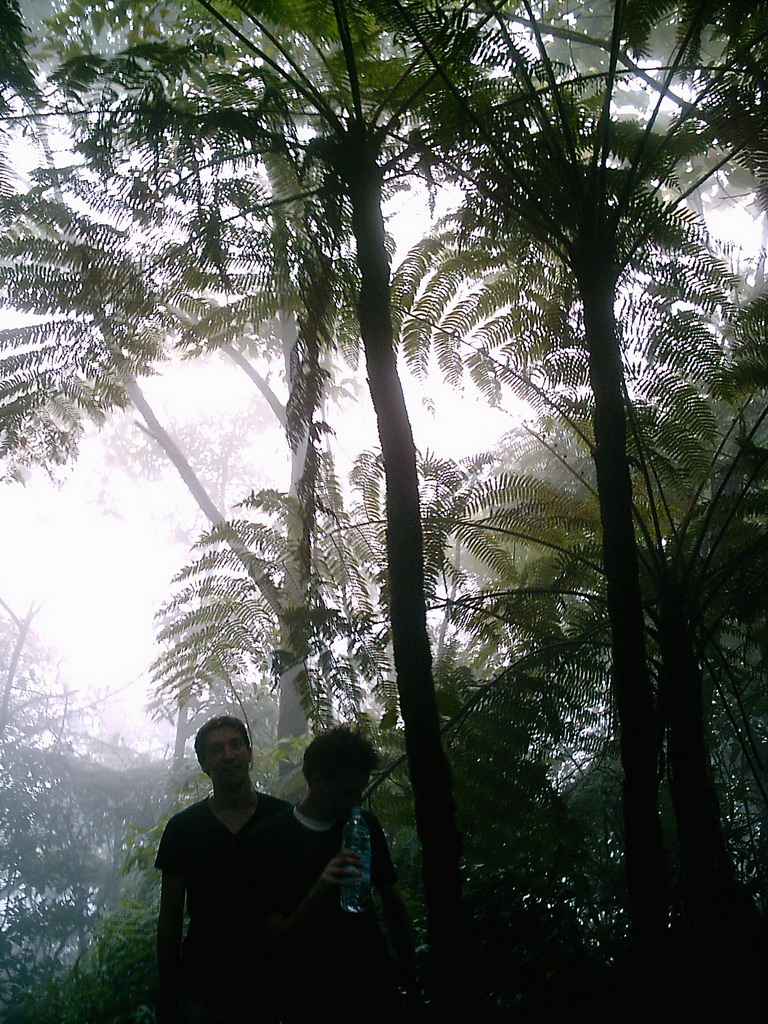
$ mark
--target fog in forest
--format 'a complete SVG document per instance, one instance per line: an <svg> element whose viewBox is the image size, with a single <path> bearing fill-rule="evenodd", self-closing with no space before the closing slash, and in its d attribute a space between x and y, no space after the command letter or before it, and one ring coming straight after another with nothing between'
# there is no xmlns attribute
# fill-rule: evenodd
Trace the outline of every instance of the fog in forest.
<svg viewBox="0 0 768 1024"><path fill-rule="evenodd" d="M103 428L88 428L76 462L54 469L34 467L4 490L4 533L0 540L5 588L2 597L9 632L5 642L12 648L18 621L32 615L28 643L40 646L51 694L68 703L68 715L88 723L85 738L160 755L173 741L175 724L146 712L154 694L149 677L158 626L156 618L171 589L172 578L189 560L191 548L207 526L205 515L135 409L112 413ZM290 451L283 431L267 403L240 369L216 357L160 366L145 386L150 407L189 461L217 507L234 516L238 502L254 490L285 489L290 482ZM420 449L446 457L473 453L475 447L502 433L520 411L512 400L510 410L488 410L474 395L458 394L437 381L430 397L423 381L409 380L409 398ZM329 405L327 445L343 474L349 472L357 454L376 445L375 426L362 374L349 370L339 401ZM17 698L24 702L23 681L14 682L10 714ZM276 392L283 390L280 365L271 368Z"/></svg>
<svg viewBox="0 0 768 1024"><path fill-rule="evenodd" d="M766 965L768 448L766 271L765 8L596 3L461 7L410 2L162 5L0 0L0 1022L10 1024L172 1024L158 978L154 944L161 885L154 860L168 818L212 791L192 748L197 729L213 715L235 715L249 725L253 787L295 804L306 791L300 763L310 737L343 722L370 739L382 756L364 805L380 819L415 935L417 984L404 983L399 1021L443 1020L457 1006L469 1020L541 1020L604 1002L735 1012L754 995Z"/></svg>

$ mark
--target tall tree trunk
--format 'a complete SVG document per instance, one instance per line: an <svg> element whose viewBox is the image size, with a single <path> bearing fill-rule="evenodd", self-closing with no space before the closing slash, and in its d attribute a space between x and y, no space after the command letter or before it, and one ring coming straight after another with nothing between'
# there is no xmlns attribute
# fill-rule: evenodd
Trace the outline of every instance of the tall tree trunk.
<svg viewBox="0 0 768 1024"><path fill-rule="evenodd" d="M583 306L590 381L594 399L594 454L602 531L603 564L607 582L607 604L611 628L612 688L618 716L623 773L623 811L629 901L636 947L639 953L651 954L668 926L664 852L658 809L659 765L657 715L646 657L645 630L633 520L631 479L627 454L623 367L616 329L614 309L617 274L609 254L593 243L584 245L574 266Z"/></svg>
<svg viewBox="0 0 768 1024"><path fill-rule="evenodd" d="M174 440L157 418L137 382L133 380L126 383L126 390L132 402L144 421L148 435L159 445L168 457L200 509L213 527L225 523L225 517L215 504ZM302 704L296 670L292 667L281 674L278 686L278 738L306 733L307 720ZM277 617L284 632L284 610L278 594L270 582L254 569L249 553L230 542L231 547L242 563L246 571Z"/></svg>
<svg viewBox="0 0 768 1024"><path fill-rule="evenodd" d="M281 651L292 651L298 659L280 673L277 738L305 735L309 723L303 697L306 692L303 652L294 650L296 637L287 622L284 610L296 607L297 596L301 593L301 602L305 603L309 568L306 573L297 567L295 571L288 573L281 606L279 645ZM291 451L291 464L289 493L298 499L304 516L307 512L301 505L300 486L306 473L309 442L309 428L298 443L293 443L290 436L288 410L280 402L267 382L234 346L226 345L222 349L249 377L267 402L284 431ZM283 350L286 376L289 386L289 392L293 392L294 382L291 363L298 339L295 318L289 314L279 314L277 327Z"/></svg>
<svg viewBox="0 0 768 1024"><path fill-rule="evenodd" d="M318 346L312 346L308 365L302 357L300 333L295 316L283 312L278 319L278 331L282 346L286 378L289 384L289 399L286 407L284 428L291 455L290 495L296 498L300 512L300 524L289 532L290 550L295 553L286 573L283 588L283 608L295 615L308 608L312 560L311 540L316 522L316 500L317 460L311 432L315 408L312 403L309 423L293 411L294 400L301 405L299 396L305 378L317 372ZM307 710L312 703L305 666L308 652L306 629L298 626L285 614L281 623L280 643L283 650L290 651L295 660L281 675L280 703L278 733L280 737L305 734L308 726Z"/></svg>
<svg viewBox="0 0 768 1024"><path fill-rule="evenodd" d="M740 963L758 946L759 921L755 907L737 882L723 834L717 796L711 775L700 665L696 654L691 626L679 595L674 592L663 596L660 608L659 641L662 660L663 696L669 731L668 749L671 794L676 817L681 859L683 919L687 928L691 958L704 965L722 968Z"/></svg>
<svg viewBox="0 0 768 1024"><path fill-rule="evenodd" d="M394 657L408 762L415 803L416 823L421 843L429 941L432 954L434 993L438 1020L461 1014L466 996L467 958L459 863L462 846L456 824L451 773L441 740L426 619L422 532L415 447L396 363L390 301L390 274L381 206L381 175L374 146L361 128L351 130L339 152L339 169L345 180L352 207L352 222L361 277L358 311L370 392L376 415L385 471L389 597Z"/></svg>
<svg viewBox="0 0 768 1024"><path fill-rule="evenodd" d="M187 702L178 704L178 711L176 723L173 762L174 767L178 767L182 763L184 756L186 741L188 734L188 718L189 706Z"/></svg>

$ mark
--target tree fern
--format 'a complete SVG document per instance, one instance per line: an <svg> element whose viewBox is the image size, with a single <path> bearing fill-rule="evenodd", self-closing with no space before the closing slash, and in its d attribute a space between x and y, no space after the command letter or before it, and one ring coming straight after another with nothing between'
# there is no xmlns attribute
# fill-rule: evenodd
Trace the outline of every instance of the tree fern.
<svg viewBox="0 0 768 1024"><path fill-rule="evenodd" d="M168 649L155 665L158 682L177 691L201 686L213 677L237 688L254 675L284 671L300 656L303 680L301 684L316 720L327 721L330 714L358 715L365 704L369 686L378 682L389 667L382 641L374 631L376 620L372 584L346 537L356 537L339 505L324 503L330 492L320 493L320 529L314 542L309 586L310 602L282 608L281 617L288 630L279 638L274 612L264 601L225 544L221 530L202 539L199 558L179 576L179 584L189 581L162 613L167 622L160 636ZM296 500L273 491L256 493L242 507L256 518L228 524L227 531L237 538L237 547L263 566L283 595L290 592L281 576L292 571L296 556L290 549L290 537L297 535L290 522L301 517ZM290 650L279 652L279 643L293 640Z"/></svg>

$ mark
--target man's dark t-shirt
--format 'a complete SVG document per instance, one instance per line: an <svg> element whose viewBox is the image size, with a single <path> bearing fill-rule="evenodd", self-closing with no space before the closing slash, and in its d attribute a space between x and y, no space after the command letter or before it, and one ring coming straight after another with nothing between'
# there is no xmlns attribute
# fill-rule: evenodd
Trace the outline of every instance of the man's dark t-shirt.
<svg viewBox="0 0 768 1024"><path fill-rule="evenodd" d="M374 912L350 913L341 909L338 889L333 889L306 929L275 960L282 973L279 988L284 1021L291 1023L315 1019L323 1014L343 1012L364 1017L366 1021L386 1021L392 1014L396 991L392 961ZM291 811L275 816L255 830L249 840L248 862L259 914L278 914L286 918L298 907L319 878L329 861L341 850L343 823L321 832L305 827ZM371 884L380 890L397 881L383 829L374 815L363 811L371 836Z"/></svg>
<svg viewBox="0 0 768 1024"><path fill-rule="evenodd" d="M243 998L242 994L232 992L233 981L238 978L252 979L254 963L258 957L257 931L250 917L251 905L245 873L245 854L248 840L254 829L268 818L291 808L287 802L259 792L255 812L235 835L211 812L207 800L200 801L174 815L168 822L163 833L154 866L170 874L183 876L190 924L182 945L180 988L184 996L206 1003L236 1002Z"/></svg>

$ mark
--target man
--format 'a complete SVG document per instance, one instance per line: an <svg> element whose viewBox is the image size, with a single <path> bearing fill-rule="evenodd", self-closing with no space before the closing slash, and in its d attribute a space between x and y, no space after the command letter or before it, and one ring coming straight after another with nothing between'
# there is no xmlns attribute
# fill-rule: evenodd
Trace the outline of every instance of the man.
<svg viewBox="0 0 768 1024"><path fill-rule="evenodd" d="M342 829L352 807L358 805L379 757L369 742L344 726L319 734L305 751L303 769L308 788L303 799L294 810L275 816L255 831L249 842L249 864L263 922L262 930L275 955L275 968L280 967L279 1002L284 1024L300 1024L340 1016L382 1024L393 1017L397 1009L396 973L374 912L350 913L340 907L340 886L359 873L360 859L354 852L342 850ZM401 896L384 834L375 816L364 811L371 838L371 882L380 894L382 911L396 957L401 983L409 987L413 979L413 948L409 918Z"/></svg>
<svg viewBox="0 0 768 1024"><path fill-rule="evenodd" d="M195 751L202 770L212 779L213 795L174 815L165 827L155 863L162 871L161 900L157 934L161 1024L238 1024L269 1019L268 1002L260 992L252 971L258 955L249 916L244 910L244 855L248 838L258 823L291 807L287 802L253 790L249 774L252 758L250 738L243 722L232 716L220 716L205 723L196 734ZM182 943L184 900L189 911L189 928Z"/></svg>

